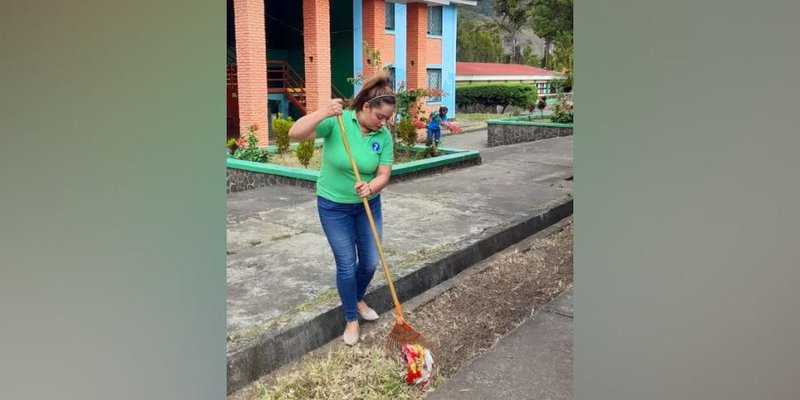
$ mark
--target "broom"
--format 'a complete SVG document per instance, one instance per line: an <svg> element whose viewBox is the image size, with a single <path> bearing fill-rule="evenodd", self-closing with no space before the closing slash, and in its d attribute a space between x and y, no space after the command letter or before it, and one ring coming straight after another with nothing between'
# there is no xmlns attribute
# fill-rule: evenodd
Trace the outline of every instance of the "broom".
<svg viewBox="0 0 800 400"><path fill-rule="evenodd" d="M397 296L393 281L391 277L381 244L380 240L368 201L366 197L361 197L368 218L375 243L378 250L383 269L384 274L390 290L396 313L396 318L392 330L389 334L386 342L384 346L385 350L394 355L399 353L404 345L419 345L427 349L435 355L433 348L423 335L417 331L406 322L403 316L402 308ZM343 143L354 173L357 182L361 181L359 172L348 143L342 116L338 114L337 119L342 135Z"/></svg>

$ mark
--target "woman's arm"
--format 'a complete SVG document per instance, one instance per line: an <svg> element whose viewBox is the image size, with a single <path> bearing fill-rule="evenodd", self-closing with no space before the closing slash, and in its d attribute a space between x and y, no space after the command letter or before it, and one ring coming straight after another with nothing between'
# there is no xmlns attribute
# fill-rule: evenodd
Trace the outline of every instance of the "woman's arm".
<svg viewBox="0 0 800 400"><path fill-rule="evenodd" d="M317 126L321 122L326 118L343 114L342 113L343 101L342 99L332 99L330 103L325 107L321 108L314 112L306 115L297 120L292 126L289 131L289 136L291 140L298 141L306 140L315 137L315 130Z"/></svg>
<svg viewBox="0 0 800 400"><path fill-rule="evenodd" d="M368 183L366 182L357 182L355 187L358 195L362 197L370 196L378 193L388 185L391 174L391 165L379 165L375 178Z"/></svg>

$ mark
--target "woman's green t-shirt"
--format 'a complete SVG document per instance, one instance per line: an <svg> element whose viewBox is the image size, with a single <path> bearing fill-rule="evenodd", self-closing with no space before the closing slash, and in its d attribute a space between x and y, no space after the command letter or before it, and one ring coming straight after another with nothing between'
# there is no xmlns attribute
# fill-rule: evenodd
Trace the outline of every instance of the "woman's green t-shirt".
<svg viewBox="0 0 800 400"><path fill-rule="evenodd" d="M324 139L322 160L320 173L316 185L316 194L334 202L354 204L362 201L355 191L355 176L343 144L339 125L335 117L330 117L323 120L316 128L316 136ZM379 165L393 165L393 144L391 133L384 127L376 132L372 132L366 136L362 136L360 127L354 110L345 110L342 116L347 134L348 143L358 168L362 181L368 182L375 178Z"/></svg>

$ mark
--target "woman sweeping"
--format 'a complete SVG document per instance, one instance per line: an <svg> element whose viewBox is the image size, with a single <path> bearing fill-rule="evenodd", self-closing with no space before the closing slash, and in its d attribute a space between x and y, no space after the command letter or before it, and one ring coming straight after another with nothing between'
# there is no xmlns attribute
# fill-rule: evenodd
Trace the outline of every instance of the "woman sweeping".
<svg viewBox="0 0 800 400"><path fill-rule="evenodd" d="M290 137L297 142L315 137L324 138L324 149L320 173L316 186L317 204L320 221L333 253L336 265L336 283L347 323L343 335L344 342L349 345L355 345L359 338L359 316L368 321L378 320L378 314L363 301L367 288L380 261L361 197L367 198L379 235L382 236L381 191L388 185L393 161L393 141L390 133L385 126L394 114L396 101L389 76L379 75L366 82L347 110L343 110L342 99L333 99L327 106L297 120L289 131ZM348 141L362 180L357 182L342 141L342 133L336 121L340 114L343 119Z"/></svg>

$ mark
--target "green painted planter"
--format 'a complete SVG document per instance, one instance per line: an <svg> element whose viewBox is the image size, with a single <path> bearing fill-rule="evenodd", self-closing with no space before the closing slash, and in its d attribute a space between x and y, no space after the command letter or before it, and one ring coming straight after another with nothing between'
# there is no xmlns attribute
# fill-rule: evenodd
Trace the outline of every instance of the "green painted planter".
<svg viewBox="0 0 800 400"><path fill-rule="evenodd" d="M274 164L254 162L239 160L228 157L226 161L227 171L227 192L231 193L270 185L284 184L309 188L314 188L320 171L299 168L287 167ZM420 176L473 165L480 164L481 160L479 152L474 150L467 150L439 147L440 156L393 165L391 178L392 182L405 180ZM267 150L271 153L278 152L274 146L268 146ZM424 146L414 146L414 150L425 150ZM317 141L317 146L321 147L321 139Z"/></svg>

